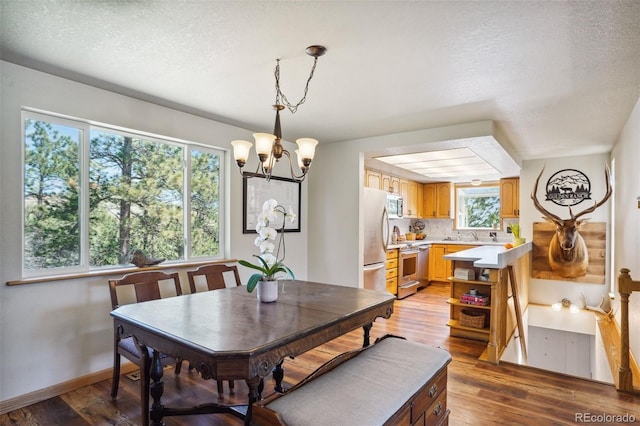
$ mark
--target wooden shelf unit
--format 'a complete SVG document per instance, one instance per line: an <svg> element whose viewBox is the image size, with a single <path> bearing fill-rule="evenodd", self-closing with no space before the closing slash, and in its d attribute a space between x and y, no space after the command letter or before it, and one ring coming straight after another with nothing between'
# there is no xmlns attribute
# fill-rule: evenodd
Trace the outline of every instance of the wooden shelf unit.
<svg viewBox="0 0 640 426"><path fill-rule="evenodd" d="M492 317L492 305L481 306L464 303L460 301L460 297L464 294L469 294L471 289L477 289L479 293L484 296L491 296L491 288L493 283L489 282L473 280L460 280L453 277L449 277L451 296L448 300L450 307L450 319L447 324L450 328L450 335L489 342L490 325ZM486 315L484 328L477 328L460 325L460 312L464 309L480 310L484 311ZM490 301L493 302L493 297ZM462 262L455 262L458 264ZM471 266L466 267L474 268Z"/></svg>
<svg viewBox="0 0 640 426"><path fill-rule="evenodd" d="M466 338L480 341L487 342L487 349L481 359L494 363L498 362L501 355L506 346L507 338L507 326L506 322L508 298L508 279L503 270L489 269L488 281L458 279L453 276L449 276L450 288L450 297L447 301L450 307L450 318L447 323L451 336ZM484 328L478 328L463 326L460 322L460 312L464 309L480 310L486 314ZM460 297L464 294L469 294L471 289L477 289L478 293L485 296L490 296L490 304L485 306L478 306L461 302ZM453 261L452 270L459 268L474 269L477 276L481 271L473 267L473 261Z"/></svg>

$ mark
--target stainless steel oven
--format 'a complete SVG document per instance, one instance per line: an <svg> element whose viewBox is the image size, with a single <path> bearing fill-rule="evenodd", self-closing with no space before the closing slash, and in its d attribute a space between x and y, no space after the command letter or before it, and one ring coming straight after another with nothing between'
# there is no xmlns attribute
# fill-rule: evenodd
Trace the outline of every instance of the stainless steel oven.
<svg viewBox="0 0 640 426"><path fill-rule="evenodd" d="M418 280L418 250L412 248L408 248L400 251L398 294L398 298L401 299L417 292L420 283Z"/></svg>

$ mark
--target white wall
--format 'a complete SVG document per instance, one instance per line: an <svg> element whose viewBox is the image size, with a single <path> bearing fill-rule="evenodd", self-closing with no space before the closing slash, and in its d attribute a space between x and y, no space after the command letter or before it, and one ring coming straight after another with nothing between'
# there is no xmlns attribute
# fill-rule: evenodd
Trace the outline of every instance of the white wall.
<svg viewBox="0 0 640 426"><path fill-rule="evenodd" d="M622 267L630 269L632 278L636 281L640 280L640 208L638 208L638 198L640 194L640 100L639 98L612 152L612 157L615 161L615 172L616 192L615 201L616 223L615 255L614 266L617 275ZM640 359L640 333L636 330L640 330L640 293L634 293L630 298L630 346L636 360Z"/></svg>
<svg viewBox="0 0 640 426"><path fill-rule="evenodd" d="M576 169L584 173L590 179L593 199L600 201L605 192L604 168L609 164L609 154L575 157L568 157L538 160L524 161L520 177L520 216L521 232L530 242L533 236L532 231L534 222L543 222L542 215L536 210L530 197L535 181L542 168L545 168L539 183L538 198L543 197L543 189L550 176L560 170L567 169ZM547 304L557 303L565 297L581 307L581 292L590 305L597 305L601 297L608 293L611 278L607 272L604 284L592 284L568 281L536 279L530 278L529 299L530 303ZM601 222L610 223L610 211L611 199L593 212L585 216L591 218L589 222ZM558 206L542 202L545 208L564 219L569 217L568 207ZM574 207L574 213L590 206L585 202ZM607 224L607 247L609 247L611 236L611 229ZM607 269L610 264L607 260Z"/></svg>
<svg viewBox="0 0 640 426"><path fill-rule="evenodd" d="M238 128L67 80L2 61L0 67L2 79L0 151L0 259L0 402L5 400L112 367L112 322L109 316L110 304L106 278L102 277L6 287L6 281L19 279L21 272L21 155L22 149L20 107L25 106L209 145L228 150L232 139L252 140L250 131ZM227 163L229 170L226 187L228 196L226 229L229 236L224 257L248 259L259 252L253 245L255 235L242 235L242 180L229 152ZM301 280L307 277L307 183L302 186L302 233L287 233L287 263ZM245 281L251 272L240 266L241 275ZM183 286L188 293L187 281L183 278ZM255 162L246 167L253 171Z"/></svg>

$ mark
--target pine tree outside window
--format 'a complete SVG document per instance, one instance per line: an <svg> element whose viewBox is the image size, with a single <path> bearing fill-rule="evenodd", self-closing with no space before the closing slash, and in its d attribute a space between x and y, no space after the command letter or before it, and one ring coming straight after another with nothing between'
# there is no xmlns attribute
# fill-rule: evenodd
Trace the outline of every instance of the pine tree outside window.
<svg viewBox="0 0 640 426"><path fill-rule="evenodd" d="M161 137L95 125L90 123L25 111L23 115L24 131L24 236L23 265L24 275L52 274L128 265L132 250L140 249L151 256L176 262L196 259L221 258L222 199L223 151Z"/></svg>
<svg viewBox="0 0 640 426"><path fill-rule="evenodd" d="M479 186L463 185L459 184L455 186L456 200L456 229L484 230L495 229L499 226L500 220L500 188L498 184L486 184Z"/></svg>

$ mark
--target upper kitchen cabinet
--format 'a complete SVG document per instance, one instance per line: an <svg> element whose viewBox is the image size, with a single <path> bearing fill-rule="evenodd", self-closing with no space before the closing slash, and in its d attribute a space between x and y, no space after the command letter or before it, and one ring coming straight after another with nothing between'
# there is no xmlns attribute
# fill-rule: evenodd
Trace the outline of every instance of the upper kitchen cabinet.
<svg viewBox="0 0 640 426"><path fill-rule="evenodd" d="M452 183L448 182L441 182L439 183L426 183L422 185L423 197L423 218L436 218L451 219L451 203Z"/></svg>
<svg viewBox="0 0 640 426"><path fill-rule="evenodd" d="M365 170L365 186L369 188L382 189L382 177L381 173L371 170Z"/></svg>
<svg viewBox="0 0 640 426"><path fill-rule="evenodd" d="M401 194L400 182L400 178L390 175L382 174L381 177L382 186L381 189L396 194Z"/></svg>
<svg viewBox="0 0 640 426"><path fill-rule="evenodd" d="M409 218L416 218L420 217L421 209L420 202L422 197L419 194L419 188L422 186L418 182L401 179L399 180L400 188L400 194L403 199L403 216Z"/></svg>
<svg viewBox="0 0 640 426"><path fill-rule="evenodd" d="M505 178L500 180L500 216L503 218L514 218L519 217L519 180L518 176L513 178Z"/></svg>
<svg viewBox="0 0 640 426"><path fill-rule="evenodd" d="M397 177L382 173L377 171L365 169L365 186L369 188L380 189L390 193L399 194L401 193L400 184L400 179Z"/></svg>

